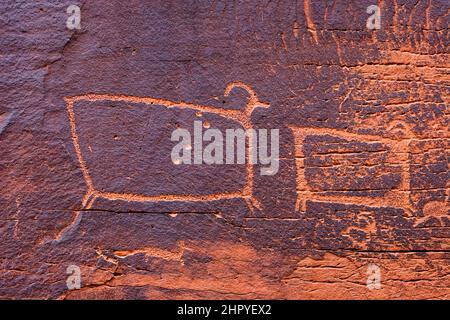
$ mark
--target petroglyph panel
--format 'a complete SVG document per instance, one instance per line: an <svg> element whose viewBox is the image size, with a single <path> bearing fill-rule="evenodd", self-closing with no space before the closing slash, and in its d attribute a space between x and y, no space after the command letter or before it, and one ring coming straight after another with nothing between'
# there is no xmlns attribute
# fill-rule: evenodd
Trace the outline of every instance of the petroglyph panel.
<svg viewBox="0 0 450 320"><path fill-rule="evenodd" d="M443 0L325 1L210 1L154 0L150 1L80 0L81 28L66 28L68 1L0 1L0 79L0 298L9 299L202 299L450 299L450 283L450 110L449 3ZM197 118L211 128L280 129L279 172L272 176L259 175L261 165L180 166L172 164L170 134L177 126L191 130ZM367 7L378 3L381 17L380 29L367 29ZM69 291L67 269L74 265L80 267L81 289ZM382 281L367 284L379 271Z"/></svg>

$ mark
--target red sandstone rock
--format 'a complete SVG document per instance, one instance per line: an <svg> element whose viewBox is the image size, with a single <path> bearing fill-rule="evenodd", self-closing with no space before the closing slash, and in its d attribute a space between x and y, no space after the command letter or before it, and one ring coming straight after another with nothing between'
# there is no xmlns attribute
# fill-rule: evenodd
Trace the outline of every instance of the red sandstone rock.
<svg viewBox="0 0 450 320"><path fill-rule="evenodd" d="M382 17L381 30L366 30L367 4L363 1L242 1L98 1L81 1L81 30L66 29L68 2L28 1L3 1L0 5L0 93L0 298L101 299L226 299L230 298L287 299L448 299L450 295L450 190L449 173L450 145L448 1L379 1ZM199 117L215 128L225 129L232 125L280 130L280 170L275 176L259 176L260 165L177 167L170 162L170 131L180 126L191 126ZM80 266L81 289L68 290L66 269L71 265ZM370 265L379 267L380 289L369 289ZM227 84L239 82L248 86L226 94ZM271 106L245 112L258 101ZM182 110L166 108L167 103L188 106ZM85 97L74 105L75 97Z"/></svg>

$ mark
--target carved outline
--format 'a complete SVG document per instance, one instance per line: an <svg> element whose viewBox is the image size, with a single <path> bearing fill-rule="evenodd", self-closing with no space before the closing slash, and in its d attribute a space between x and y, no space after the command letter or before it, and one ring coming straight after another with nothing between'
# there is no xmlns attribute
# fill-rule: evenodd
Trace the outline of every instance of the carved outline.
<svg viewBox="0 0 450 320"><path fill-rule="evenodd" d="M243 198L252 212L254 207L260 209L260 203L253 197L253 165L249 162L251 151L249 145L246 143L246 165L247 177L245 185L242 192L224 193L197 196L187 195L167 195L149 196L127 193L119 193L101 192L96 190L87 165L83 157L76 128L76 122L74 110L74 104L79 101L116 101L138 103L149 105L160 105L171 108L189 109L206 113L218 114L226 118L237 121L243 126L244 130L253 129L251 122L251 115L256 108L269 108L270 104L259 101L255 92L251 87L244 83L239 81L235 81L228 84L224 92L225 97L229 95L233 89L238 88L244 89L249 94L247 104L243 110L229 110L211 106L207 106L150 97L143 97L124 95L98 94L89 94L66 97L64 97L69 117L70 129L72 140L87 189L85 194L82 199L82 209L91 209L96 199L101 198L109 200L121 200L137 202L170 202L175 201L198 202L203 202L217 200Z"/></svg>
<svg viewBox="0 0 450 320"><path fill-rule="evenodd" d="M409 145L413 138L409 138L398 140L386 138L374 135L352 133L347 131L331 128L321 128L307 127L289 126L294 136L295 143L296 181L297 198L295 207L297 212L305 212L306 200L310 200L324 202L343 203L379 207L380 202L387 206L399 208L399 203L403 204L400 208L407 209L410 213L414 210L410 200L411 189L410 186L410 170L408 161L400 158L400 165L402 169L402 177L400 190L397 189L389 190L385 196L381 198L374 198L366 196L356 196L346 195L344 190L342 195L323 195L309 189L305 173L303 146L303 142L307 136L322 135L329 135L351 140L356 140L368 143L373 143L378 142L389 145L393 147L389 152L409 156ZM300 205L303 210L300 211ZM300 188L304 185L304 189Z"/></svg>

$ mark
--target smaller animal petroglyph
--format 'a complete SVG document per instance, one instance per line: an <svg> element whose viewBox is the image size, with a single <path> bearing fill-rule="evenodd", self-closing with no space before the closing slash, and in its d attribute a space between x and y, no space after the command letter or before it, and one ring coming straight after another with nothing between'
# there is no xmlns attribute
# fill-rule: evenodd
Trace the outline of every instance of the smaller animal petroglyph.
<svg viewBox="0 0 450 320"><path fill-rule="evenodd" d="M395 120L388 128L389 138L379 136L353 133L342 130L330 128L313 128L294 126L290 127L295 139L295 153L297 173L297 195L296 210L302 212L306 211L306 200L325 202L344 203L365 206L403 208L409 215L415 210L411 195L414 189L411 185L411 145L416 139L408 127ZM449 183L446 187L446 199L442 202L436 202L433 207L441 208L441 216L447 214L449 197ZM306 139L317 139L313 145L305 145Z"/></svg>
<svg viewBox="0 0 450 320"><path fill-rule="evenodd" d="M377 136L356 134L341 130L329 128L311 128L290 126L295 138L295 152L297 172L297 193L298 195L296 209L301 211L305 210L305 200L313 200L325 202L332 202L378 206L383 205L397 207L411 208L408 195L410 188L409 170L408 163L408 147L409 139L399 141ZM402 177L396 189L381 191L386 191L382 197L370 197L362 195L353 195L350 193L369 191L364 187L360 188L354 187L347 181L348 187L338 188L330 186L320 191L317 186L313 189L304 172L309 169L305 164L306 157L304 151L304 145L306 137L327 137L325 136L338 138L351 143L356 143L363 142L367 148L366 154L377 153L382 155L385 161L394 167L392 171ZM329 153L318 154L318 158L328 156L328 164L323 163L322 171L326 171L326 165L332 168L342 166L344 171L352 167L362 170L357 163L351 163L353 157L357 156L358 150L344 149L336 150ZM363 165L370 167L375 164L369 160L362 160ZM337 171L336 176L328 177L337 179L342 178L341 174ZM382 149L388 145L392 150ZM358 177L354 176L348 179L355 179ZM350 153L351 158L345 155ZM337 149L340 143L336 143ZM328 178L323 176L324 181ZM335 157L330 160L330 156ZM359 162L357 157L355 161Z"/></svg>
<svg viewBox="0 0 450 320"><path fill-rule="evenodd" d="M435 220L440 227L450 226L450 204L448 201L448 191L447 194L447 202L432 201L426 204L423 209L424 217L417 219L415 226L418 227L428 224L430 221Z"/></svg>

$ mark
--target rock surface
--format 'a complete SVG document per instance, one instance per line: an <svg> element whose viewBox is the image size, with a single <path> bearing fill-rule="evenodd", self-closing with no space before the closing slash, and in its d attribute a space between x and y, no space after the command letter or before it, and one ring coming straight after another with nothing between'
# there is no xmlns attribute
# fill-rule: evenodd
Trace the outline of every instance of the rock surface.
<svg viewBox="0 0 450 320"><path fill-rule="evenodd" d="M132 1L6 1L0 2L0 174L0 298L91 299L179 299L183 298L334 299L450 299L450 117L449 2L445 0L321 1ZM177 128L192 128L195 119L212 128L275 128L280 130L280 167L277 175L259 175L260 165L176 166L170 160L170 133ZM381 30L366 29L367 7L375 2L381 8ZM74 3L81 8L81 30L67 29L68 7ZM73 264L81 270L81 289L69 291L67 268ZM371 288L369 284L374 264L377 268L381 287ZM244 111L256 100L271 107ZM186 108L166 107L181 102Z"/></svg>

